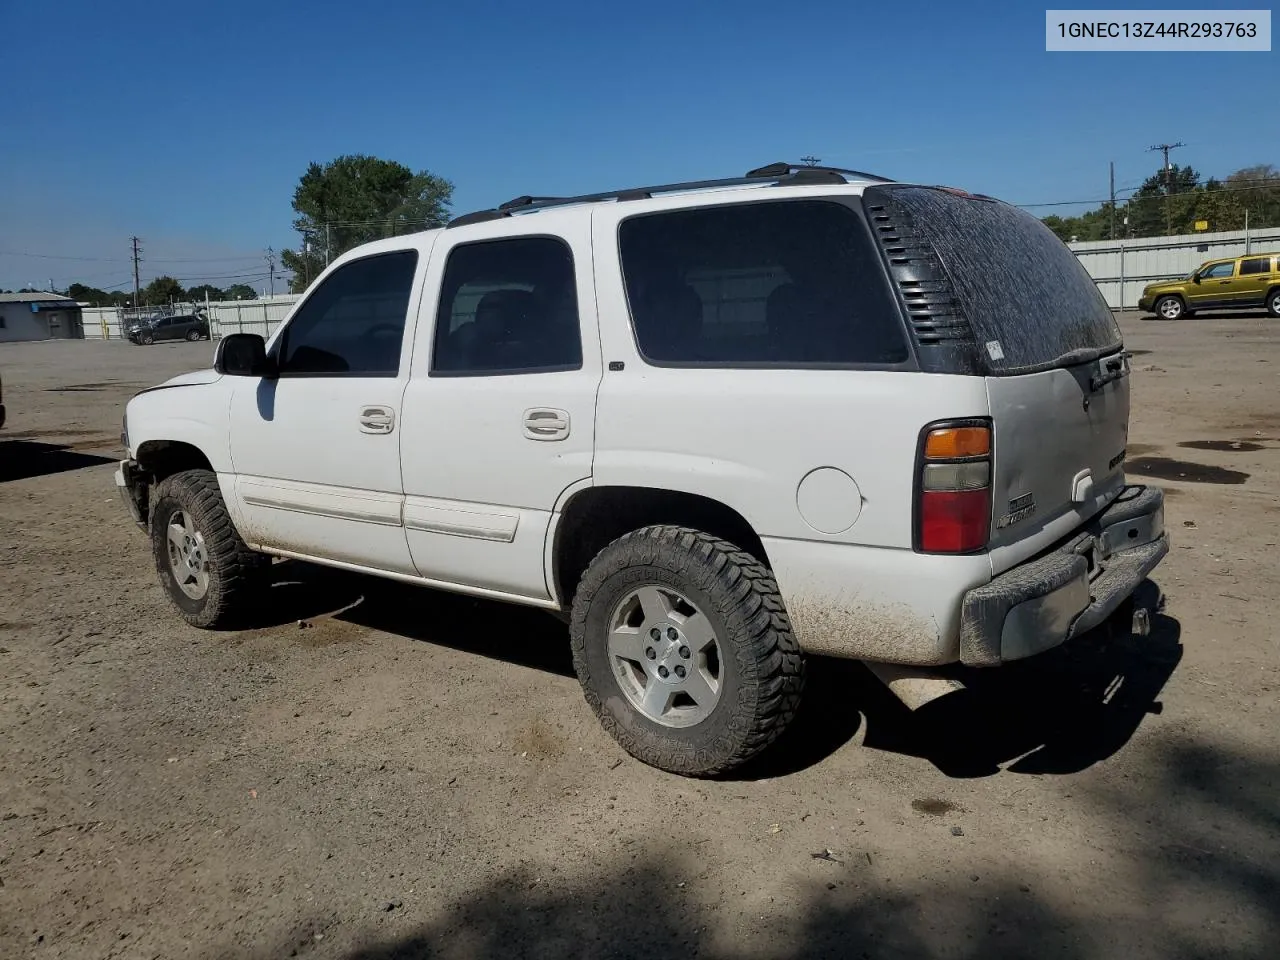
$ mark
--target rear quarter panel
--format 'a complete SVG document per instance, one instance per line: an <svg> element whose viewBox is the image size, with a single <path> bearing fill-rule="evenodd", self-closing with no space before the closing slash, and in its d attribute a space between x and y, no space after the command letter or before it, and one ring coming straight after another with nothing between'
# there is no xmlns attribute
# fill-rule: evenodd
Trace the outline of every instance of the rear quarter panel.
<svg viewBox="0 0 1280 960"><path fill-rule="evenodd" d="M594 228L604 376L598 398L594 482L599 485L637 485L693 493L725 503L744 517L763 540L800 643L807 651L906 662L937 663L951 659L952 608L958 611L960 591L991 578L988 557L926 558L913 552L914 475L919 432L929 421L987 416L989 408L983 378L896 371L652 367L636 349L616 252L618 214L601 207Z"/></svg>

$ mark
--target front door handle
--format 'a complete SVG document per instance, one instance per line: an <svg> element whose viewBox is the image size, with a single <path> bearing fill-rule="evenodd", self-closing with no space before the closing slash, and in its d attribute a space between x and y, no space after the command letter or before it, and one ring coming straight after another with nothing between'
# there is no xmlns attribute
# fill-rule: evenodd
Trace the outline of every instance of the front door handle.
<svg viewBox="0 0 1280 960"><path fill-rule="evenodd" d="M393 431L395 423L395 413L390 407L382 406L365 406L360 409L359 419L360 431L373 434L387 434Z"/></svg>
<svg viewBox="0 0 1280 960"><path fill-rule="evenodd" d="M542 441L556 441L565 439L570 434L570 415L566 411L553 408L532 408L523 413L523 428L525 438Z"/></svg>

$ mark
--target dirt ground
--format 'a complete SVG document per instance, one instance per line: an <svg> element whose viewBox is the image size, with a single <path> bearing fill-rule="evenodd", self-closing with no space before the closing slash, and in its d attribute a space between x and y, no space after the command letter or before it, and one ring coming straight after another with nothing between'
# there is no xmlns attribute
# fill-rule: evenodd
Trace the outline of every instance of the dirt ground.
<svg viewBox="0 0 1280 960"><path fill-rule="evenodd" d="M111 483L123 404L137 388L210 362L211 346L73 342L0 345L8 425L0 434L0 958L328 958L629 957L1274 957L1280 954L1280 666L1275 625L1280 615L1280 322L1259 317L1152 322L1128 316L1122 322L1135 357L1129 473L1162 478L1175 547L1154 578L1168 600L1150 636L1102 646L1090 644L975 677L970 691L928 716L912 717L857 664L815 660L803 716L771 756L729 781L697 782L660 773L626 757L595 723L572 676L564 626L544 614L281 563L260 630L214 635L187 628L165 605L143 536L127 519Z"/></svg>

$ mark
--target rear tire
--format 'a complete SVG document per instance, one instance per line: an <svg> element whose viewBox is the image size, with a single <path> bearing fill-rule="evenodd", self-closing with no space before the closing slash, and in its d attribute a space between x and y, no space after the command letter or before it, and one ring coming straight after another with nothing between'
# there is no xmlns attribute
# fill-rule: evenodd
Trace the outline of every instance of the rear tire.
<svg viewBox="0 0 1280 960"><path fill-rule="evenodd" d="M599 553L585 572L573 602L570 630L574 666L586 699L604 727L628 753L645 763L677 774L705 777L726 773L760 753L780 735L795 715L803 687L804 663L774 578L766 566L734 544L684 526L650 526L622 536Z"/></svg>
<svg viewBox="0 0 1280 960"><path fill-rule="evenodd" d="M207 629L225 629L242 623L251 604L255 571L269 563L269 559L248 549L232 523L213 471L189 470L172 475L156 485L150 519L151 538L158 575L172 604L190 625Z"/></svg>
<svg viewBox="0 0 1280 960"><path fill-rule="evenodd" d="M1266 307L1268 315L1274 318L1280 318L1280 288L1275 288L1268 293L1266 301Z"/></svg>
<svg viewBox="0 0 1280 960"><path fill-rule="evenodd" d="M1155 313L1163 320L1174 321L1181 319L1187 314L1186 307L1182 299L1176 296L1166 296L1158 299L1154 306Z"/></svg>

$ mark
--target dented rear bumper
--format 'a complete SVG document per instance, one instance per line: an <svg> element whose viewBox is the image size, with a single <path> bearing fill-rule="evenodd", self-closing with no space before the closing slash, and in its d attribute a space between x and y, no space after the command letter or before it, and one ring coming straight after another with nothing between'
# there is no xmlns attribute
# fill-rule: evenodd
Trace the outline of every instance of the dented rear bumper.
<svg viewBox="0 0 1280 960"><path fill-rule="evenodd" d="M968 666L990 666L1039 654L1099 625L1127 599L1170 550L1164 524L1163 492L1157 487L1127 486L1116 500L1050 553L1010 569L986 584L967 591L961 605L960 660Z"/></svg>

